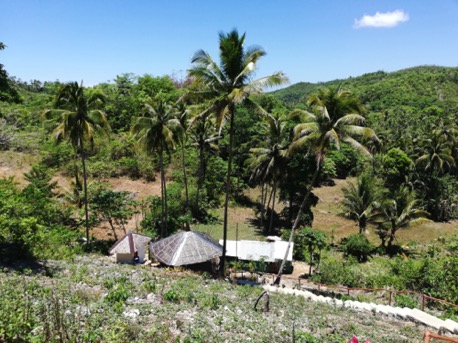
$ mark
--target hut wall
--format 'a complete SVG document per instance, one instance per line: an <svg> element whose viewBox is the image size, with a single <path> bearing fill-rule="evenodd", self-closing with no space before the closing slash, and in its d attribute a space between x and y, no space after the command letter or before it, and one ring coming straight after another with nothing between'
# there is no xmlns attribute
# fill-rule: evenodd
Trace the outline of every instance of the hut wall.
<svg viewBox="0 0 458 343"><path fill-rule="evenodd" d="M138 249L138 251L139 263L143 263L145 258L145 246L146 245L142 244L137 247Z"/></svg>
<svg viewBox="0 0 458 343"><path fill-rule="evenodd" d="M116 255L116 259L117 263L132 264L133 264L133 256L130 254L117 253Z"/></svg>

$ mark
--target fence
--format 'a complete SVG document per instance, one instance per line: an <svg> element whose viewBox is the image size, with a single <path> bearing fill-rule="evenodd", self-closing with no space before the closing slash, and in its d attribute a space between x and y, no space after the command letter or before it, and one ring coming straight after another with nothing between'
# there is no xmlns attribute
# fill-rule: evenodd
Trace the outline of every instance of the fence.
<svg viewBox="0 0 458 343"><path fill-rule="evenodd" d="M431 338L432 338L448 342L454 342L458 343L458 339L456 338L449 337L437 335L437 334L430 333L429 331L426 331L424 335L424 343L430 343Z"/></svg>
<svg viewBox="0 0 458 343"><path fill-rule="evenodd" d="M299 278L293 278L286 276L282 275L281 278L284 279L288 279L297 280L299 288L302 288L301 283L311 283L317 286L318 293L320 289L324 287L330 289L334 289L343 290L349 297L351 291L381 292L389 292L389 297L388 304L390 307L393 303L393 294L411 294L419 297L421 305L421 310L424 310L426 301L437 302L442 304L448 306L458 309L458 305L447 301L430 296L420 293L414 291L404 290L399 291L387 288L358 288L342 286L328 285L318 283L311 280ZM276 277L276 275L272 274L273 281Z"/></svg>
<svg viewBox="0 0 458 343"><path fill-rule="evenodd" d="M393 305L393 294L411 294L417 296L420 300L420 306L422 311L424 311L426 301L435 302L440 303L447 306L452 307L458 310L458 305L453 303L417 292L407 290L403 290L399 291L388 288L360 288L341 286L321 284L308 279L299 278L295 278L283 275L281 277L282 280L289 280L293 282L299 288L306 284L312 284L317 288L307 287L303 287L306 289L316 289L319 293L323 293L323 288L327 289L344 291L343 292L350 296L352 291L379 292L386 292L389 294L388 303L389 307ZM277 276L278 275L272 274L264 274L262 278L266 279L266 276L271 275L273 284ZM257 282L259 282L259 275L257 278ZM242 274L243 277L243 271Z"/></svg>

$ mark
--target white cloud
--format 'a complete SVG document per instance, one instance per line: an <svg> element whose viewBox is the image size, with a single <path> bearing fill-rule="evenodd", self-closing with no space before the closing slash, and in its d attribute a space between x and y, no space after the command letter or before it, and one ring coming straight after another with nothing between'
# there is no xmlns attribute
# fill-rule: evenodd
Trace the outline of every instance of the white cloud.
<svg viewBox="0 0 458 343"><path fill-rule="evenodd" d="M374 27L378 28L383 27L394 27L398 25L403 22L409 21L409 15L402 10L396 10L392 12L388 12L382 13L377 11L375 15L365 15L359 19L355 19L354 28Z"/></svg>

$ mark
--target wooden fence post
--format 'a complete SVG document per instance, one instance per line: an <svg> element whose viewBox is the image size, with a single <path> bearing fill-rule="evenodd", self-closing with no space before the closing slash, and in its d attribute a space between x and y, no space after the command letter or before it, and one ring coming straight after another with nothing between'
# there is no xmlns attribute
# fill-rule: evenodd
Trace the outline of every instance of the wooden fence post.
<svg viewBox="0 0 458 343"><path fill-rule="evenodd" d="M430 343L430 335L429 331L426 331L424 335L424 343Z"/></svg>
<svg viewBox="0 0 458 343"><path fill-rule="evenodd" d="M421 306L421 310L424 311L425 303L425 298L424 294L421 294L422 300Z"/></svg>

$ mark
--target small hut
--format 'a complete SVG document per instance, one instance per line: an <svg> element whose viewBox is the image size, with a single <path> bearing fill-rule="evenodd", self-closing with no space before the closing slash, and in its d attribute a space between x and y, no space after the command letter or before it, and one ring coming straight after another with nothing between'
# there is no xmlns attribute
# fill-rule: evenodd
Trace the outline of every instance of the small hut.
<svg viewBox="0 0 458 343"><path fill-rule="evenodd" d="M173 266L191 265L218 259L222 254L223 250L221 245L214 241L209 237L202 233L193 231L185 231L173 235L153 243L150 243L149 248L151 253L156 257L158 261L166 265Z"/></svg>
<svg viewBox="0 0 458 343"><path fill-rule="evenodd" d="M145 258L146 247L151 238L145 235L129 231L126 235L116 242L112 248L109 251L110 254L116 254L116 263L124 263L133 264L134 262L143 263Z"/></svg>

